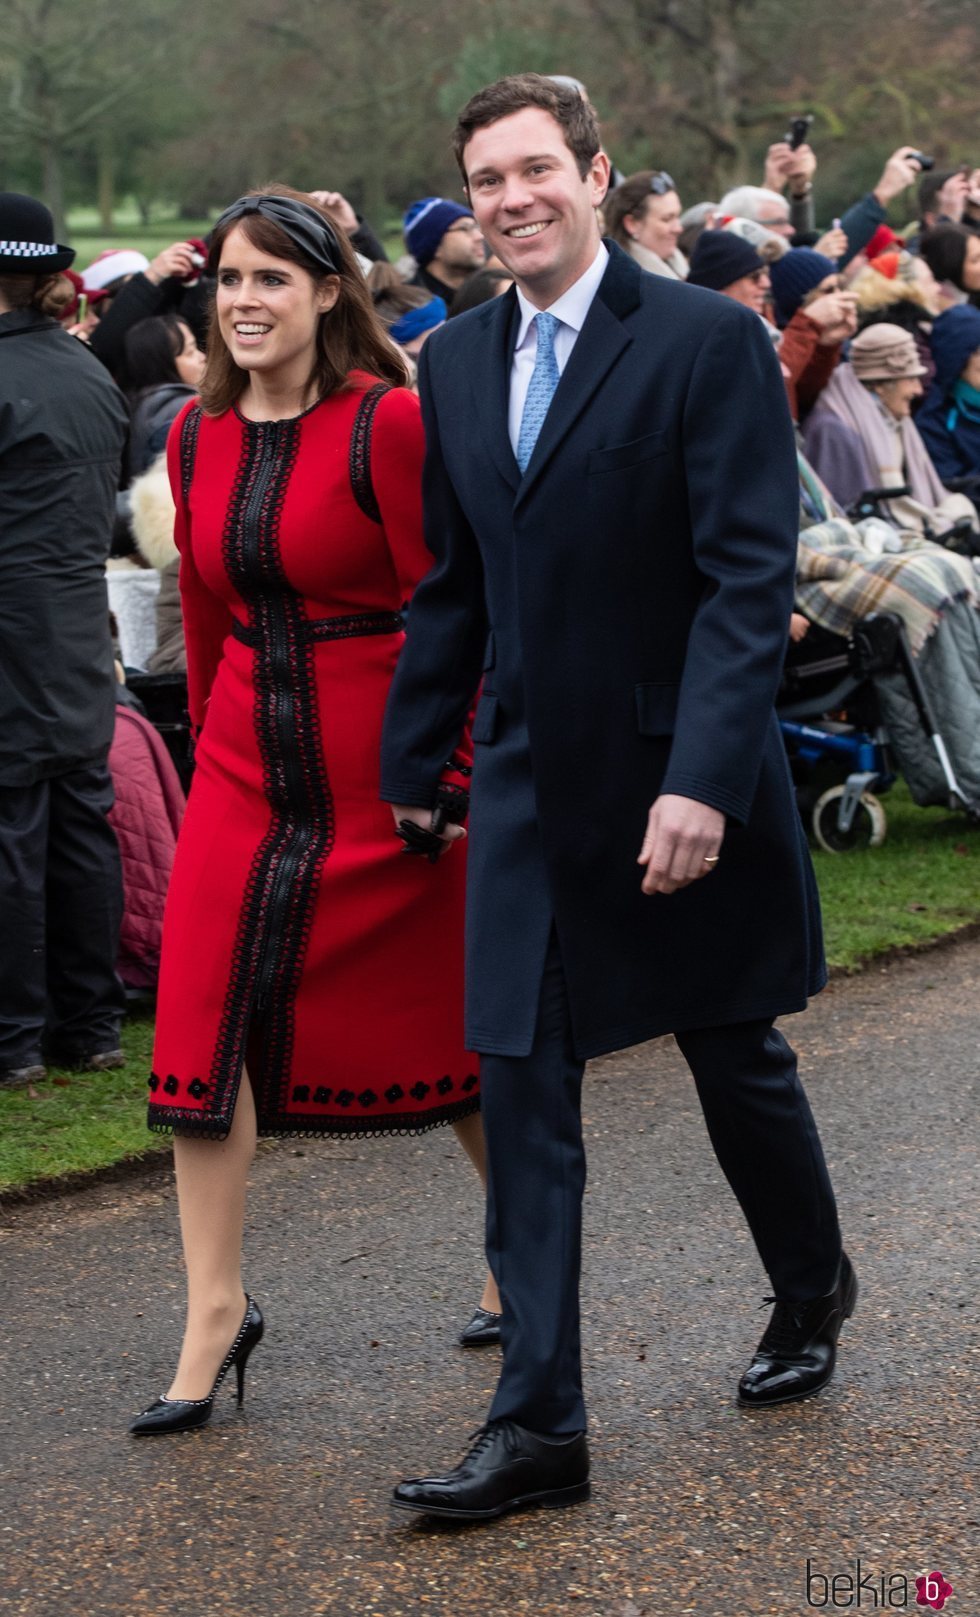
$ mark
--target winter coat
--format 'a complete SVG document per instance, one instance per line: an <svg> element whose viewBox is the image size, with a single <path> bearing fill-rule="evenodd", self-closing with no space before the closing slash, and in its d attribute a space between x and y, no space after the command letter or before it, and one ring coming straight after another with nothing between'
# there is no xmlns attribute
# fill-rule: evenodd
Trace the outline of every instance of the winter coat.
<svg viewBox="0 0 980 1617"><path fill-rule="evenodd" d="M115 734L108 759L116 798L109 817L119 844L123 873L124 906L117 969L124 982L135 987L155 987L159 966L165 902L184 805L184 795L166 746L148 720L125 705L116 708Z"/></svg>
<svg viewBox="0 0 980 1617"><path fill-rule="evenodd" d="M847 249L838 263L842 270L867 244L881 224L886 222L887 212L874 193L870 192L849 208L841 218L840 223L848 241Z"/></svg>
<svg viewBox="0 0 980 1617"><path fill-rule="evenodd" d="M170 426L183 407L195 394L195 389L181 382L162 384L137 397L133 411L128 456L129 479L139 478L165 450Z"/></svg>
<svg viewBox="0 0 980 1617"><path fill-rule="evenodd" d="M820 343L821 329L802 308L797 310L784 329L778 351L784 377L790 409L794 422L798 422L813 406L834 372L840 357L842 344L824 345Z"/></svg>
<svg viewBox="0 0 980 1617"><path fill-rule="evenodd" d="M53 321L30 309L0 314L0 786L29 786L105 755L112 738L115 712L114 681L105 572L128 415L122 394L87 348Z"/></svg>
<svg viewBox="0 0 980 1617"><path fill-rule="evenodd" d="M970 356L980 345L980 312L967 304L946 311L934 321L931 342L936 374L925 400L916 417L916 423L943 482L980 474L980 421L956 406L952 391Z"/></svg>
<svg viewBox="0 0 980 1617"><path fill-rule="evenodd" d="M152 466L133 483L131 491L131 524L137 547L144 560L160 572L161 580L156 606L157 644L147 663L148 672L155 674L186 672L186 655L179 589L179 554L174 539L175 510L166 464L166 457L163 453Z"/></svg>

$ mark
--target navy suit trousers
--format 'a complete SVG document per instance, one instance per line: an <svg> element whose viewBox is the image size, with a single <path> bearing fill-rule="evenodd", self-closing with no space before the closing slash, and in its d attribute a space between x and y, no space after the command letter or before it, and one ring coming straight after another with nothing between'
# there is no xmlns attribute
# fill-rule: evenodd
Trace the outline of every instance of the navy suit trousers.
<svg viewBox="0 0 980 1617"><path fill-rule="evenodd" d="M574 1056L566 988L559 949L553 932L544 969L534 1044L529 1056L482 1055L481 1094L488 1163L487 1253L503 1299L502 1341L505 1361L489 1418L509 1418L533 1431L560 1436L586 1427L581 1371L579 1297L582 1200L586 1177L580 1106L584 1063ZM798 1302L828 1293L835 1284L842 1251L835 1202L818 1135L790 1045L769 1020L762 1020L681 1033L676 1040L691 1070L715 1153L739 1202L777 1297Z"/></svg>

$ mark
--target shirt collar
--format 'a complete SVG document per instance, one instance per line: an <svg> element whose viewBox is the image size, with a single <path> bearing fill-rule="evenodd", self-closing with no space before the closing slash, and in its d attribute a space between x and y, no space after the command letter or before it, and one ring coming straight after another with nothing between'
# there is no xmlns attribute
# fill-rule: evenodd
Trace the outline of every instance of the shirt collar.
<svg viewBox="0 0 980 1617"><path fill-rule="evenodd" d="M600 241L595 258L590 266L578 280L570 287L545 311L540 311L530 303L518 285L516 291L520 313L520 319L515 349L521 348L527 339L531 324L536 314L540 312L548 312L577 333L581 330L608 263L608 251L604 243Z"/></svg>

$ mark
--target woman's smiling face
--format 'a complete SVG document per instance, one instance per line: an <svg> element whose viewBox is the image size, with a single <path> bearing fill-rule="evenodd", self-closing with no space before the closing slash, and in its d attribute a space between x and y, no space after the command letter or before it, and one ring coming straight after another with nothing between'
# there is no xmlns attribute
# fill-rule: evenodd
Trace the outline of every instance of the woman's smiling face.
<svg viewBox="0 0 980 1617"><path fill-rule="evenodd" d="M300 367L304 358L313 367L317 326L321 315L338 301L339 280L332 276L319 281L298 264L272 255L251 243L241 226L234 227L223 243L217 275L216 312L220 333L235 363L242 369L270 374Z"/></svg>

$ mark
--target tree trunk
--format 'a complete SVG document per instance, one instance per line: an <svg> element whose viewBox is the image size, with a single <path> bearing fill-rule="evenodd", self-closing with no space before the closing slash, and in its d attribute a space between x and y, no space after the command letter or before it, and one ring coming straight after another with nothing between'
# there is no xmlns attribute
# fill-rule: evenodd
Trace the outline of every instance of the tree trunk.
<svg viewBox="0 0 980 1617"><path fill-rule="evenodd" d="M53 216L56 240L63 243L67 240L67 229L65 216L62 159L58 137L52 130L42 138L41 144L44 199Z"/></svg>
<svg viewBox="0 0 980 1617"><path fill-rule="evenodd" d="M97 174L98 206L101 230L110 234L114 227L115 156L111 139L104 136L99 143L97 162Z"/></svg>
<svg viewBox="0 0 980 1617"><path fill-rule="evenodd" d="M741 67L736 21L739 0L713 0L710 10L710 63L708 87L713 109L712 122L729 150L717 147L712 154L712 183L720 197L735 181L743 178L742 165L744 157L743 142L738 116L741 96Z"/></svg>

